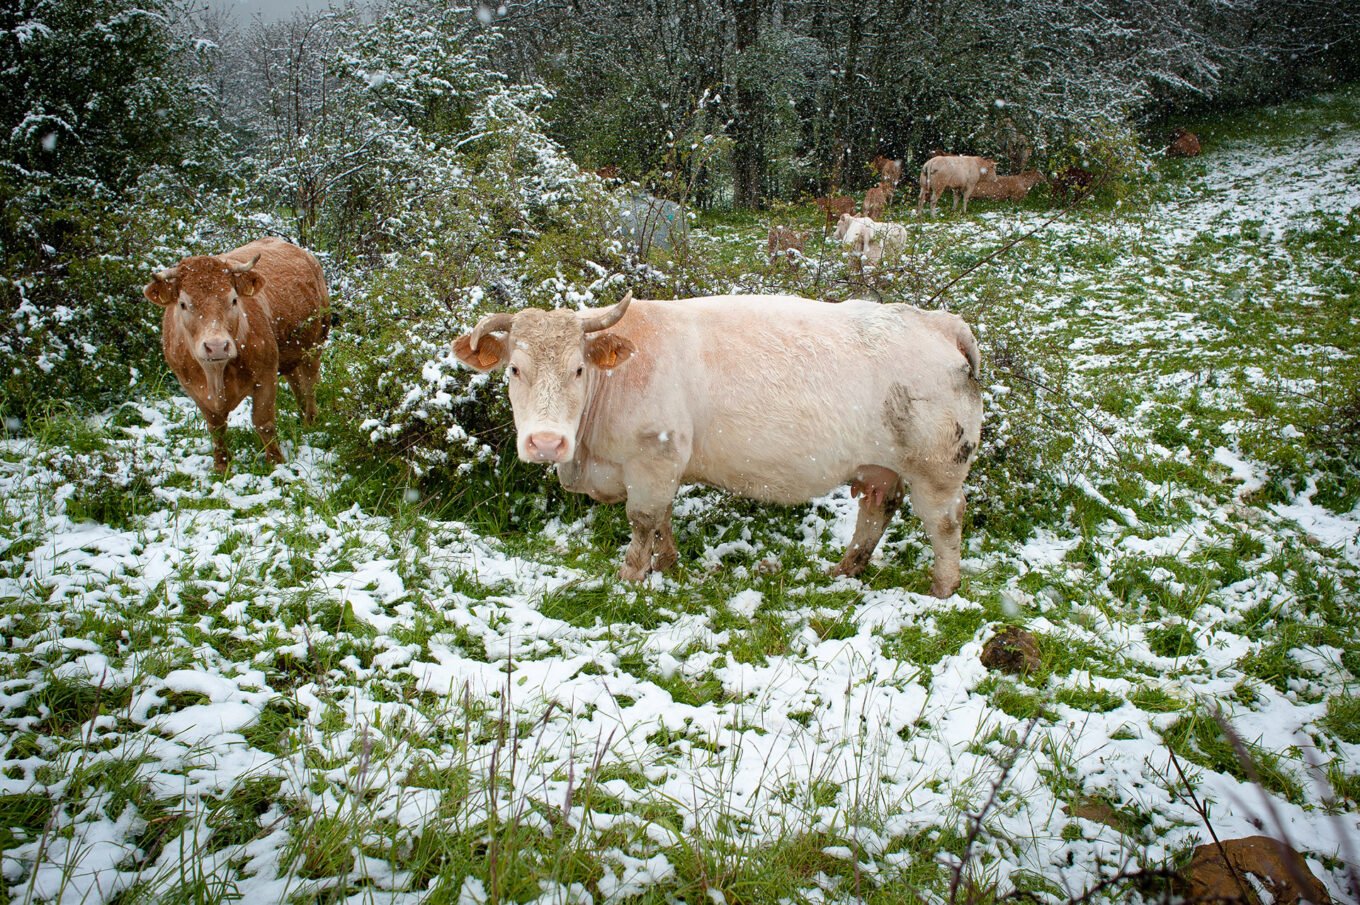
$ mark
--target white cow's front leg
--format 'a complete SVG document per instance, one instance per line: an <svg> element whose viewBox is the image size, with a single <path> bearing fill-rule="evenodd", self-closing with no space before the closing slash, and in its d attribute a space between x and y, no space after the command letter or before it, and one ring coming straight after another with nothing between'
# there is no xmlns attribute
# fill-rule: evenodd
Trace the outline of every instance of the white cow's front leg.
<svg viewBox="0 0 1360 905"><path fill-rule="evenodd" d="M667 432L643 434L643 447L653 454L626 462L623 469L627 496L626 509L631 529L631 540L619 574L624 580L640 581L652 570L663 571L671 567L678 559L671 526L671 511L687 451Z"/></svg>
<svg viewBox="0 0 1360 905"><path fill-rule="evenodd" d="M662 530L669 536L671 514L669 506L659 513L635 508L631 499L627 507L631 530L631 541L624 558L624 563L619 572L620 578L631 581L642 581L652 569L654 552L663 545L658 542Z"/></svg>

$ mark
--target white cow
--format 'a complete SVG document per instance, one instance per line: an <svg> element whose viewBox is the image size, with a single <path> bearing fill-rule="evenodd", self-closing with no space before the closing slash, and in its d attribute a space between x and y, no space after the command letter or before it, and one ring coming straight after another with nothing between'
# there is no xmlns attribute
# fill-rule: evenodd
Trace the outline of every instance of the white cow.
<svg viewBox="0 0 1360 905"><path fill-rule="evenodd" d="M932 216L936 215L938 200L945 190L952 190L952 209L958 209L960 195L963 201L963 211L966 215L968 202L973 195L979 182L995 180L997 175L996 163L992 159L974 156L942 155L928 159L922 167L919 180L920 190L917 213L921 214L927 195L930 197Z"/></svg>
<svg viewBox="0 0 1360 905"><path fill-rule="evenodd" d="M490 314L453 343L457 358L480 372L506 368L520 459L555 464L562 486L606 503L625 501L632 534L620 576L634 581L678 561L671 526L671 505L679 484L698 482L771 503L799 504L848 482L861 503L853 542L833 572L850 576L862 572L907 489L935 550L931 593L946 598L958 588L964 482L978 447L981 422L978 349L967 323L951 313L857 300L834 304L787 296L720 296L671 301L631 300L631 294L611 308L589 312L528 310Z"/></svg>
<svg viewBox="0 0 1360 905"><path fill-rule="evenodd" d="M903 224L878 222L868 217L857 217L850 214L841 214L835 232L836 237L848 251L852 268L859 270L866 263L877 267L885 257L900 254L907 246L908 234Z"/></svg>

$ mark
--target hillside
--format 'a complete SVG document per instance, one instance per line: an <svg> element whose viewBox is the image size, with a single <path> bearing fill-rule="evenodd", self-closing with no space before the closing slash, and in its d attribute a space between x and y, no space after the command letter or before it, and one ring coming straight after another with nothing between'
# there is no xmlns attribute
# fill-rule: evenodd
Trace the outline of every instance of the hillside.
<svg viewBox="0 0 1360 905"><path fill-rule="evenodd" d="M1200 126L1204 157L1163 164L1139 196L1053 219L947 297L983 341L987 419L959 594L943 602L927 595L930 549L914 517L898 518L862 580L826 577L852 533L856 504L844 488L803 508L764 507L693 487L676 502L680 570L635 588L613 578L628 534L621 508L504 499L496 486L465 513L412 489L377 507L325 430L303 431L284 399L287 464L273 469L245 454L228 478L215 477L202 418L173 386L89 420L54 414L33 434L0 441L0 887L11 901L420 901L742 901L949 900L953 863L987 896L1030 889L1044 901L1065 901L1125 868L1178 866L1208 835L1197 801L1222 839L1283 830L1339 902L1360 822L1360 471L1352 432L1359 430L1360 90ZM932 275L952 272L1053 215L1037 204L914 224L913 260ZM737 289L784 285L760 260L764 226L751 219L696 228L696 253L731 258ZM978 659L984 642L1010 624L1036 636L1042 664L1021 678L989 672ZM888 298L918 296L910 267L879 287ZM1213 719L1220 710L1252 754L1244 766ZM237 450L249 446L248 407L232 419ZM808 251L839 269L834 249Z"/></svg>

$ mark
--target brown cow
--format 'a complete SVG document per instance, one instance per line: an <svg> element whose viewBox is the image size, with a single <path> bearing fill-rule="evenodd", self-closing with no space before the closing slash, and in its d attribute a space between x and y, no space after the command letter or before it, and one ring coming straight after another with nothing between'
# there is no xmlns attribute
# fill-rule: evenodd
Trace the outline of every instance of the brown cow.
<svg viewBox="0 0 1360 905"><path fill-rule="evenodd" d="M823 210L825 217L824 230L834 225L843 213L853 213L855 209L855 202L851 197L843 195L832 195L814 199L814 203Z"/></svg>
<svg viewBox="0 0 1360 905"><path fill-rule="evenodd" d="M1172 133L1170 143L1166 150L1166 155L1172 157L1191 157L1198 156L1201 152L1200 142L1195 134L1183 128L1177 128Z"/></svg>
<svg viewBox="0 0 1360 905"><path fill-rule="evenodd" d="M276 439L275 416L278 377L285 377L299 403L304 422L310 423L316 416L315 386L319 377L320 350L329 333L328 293L321 267L311 253L272 236L219 255L190 257L156 274L143 291L146 298L164 309L162 324L164 359L209 422L216 471L223 472L232 458L226 442L228 416L246 396L252 397L252 419L269 461L284 461Z"/></svg>
<svg viewBox="0 0 1360 905"><path fill-rule="evenodd" d="M1034 185L1045 179L1038 171L1027 171L1017 175L1005 176L998 176L994 181L982 180L977 184L973 195L974 199L1019 201L1025 197Z"/></svg>
<svg viewBox="0 0 1360 905"><path fill-rule="evenodd" d="M865 195L862 208L864 216L876 220L881 220L888 202L888 195L882 184L868 190Z"/></svg>
<svg viewBox="0 0 1360 905"><path fill-rule="evenodd" d="M881 180L891 183L895 187L900 181L902 174L902 161L898 159L890 159L878 154L871 162L870 166L879 175Z"/></svg>
<svg viewBox="0 0 1360 905"><path fill-rule="evenodd" d="M791 263L796 262L796 257L790 252L796 252L801 255L810 234L808 230L795 230L789 227L771 225L769 229L767 240L767 252L769 264L773 265L778 257L782 257Z"/></svg>

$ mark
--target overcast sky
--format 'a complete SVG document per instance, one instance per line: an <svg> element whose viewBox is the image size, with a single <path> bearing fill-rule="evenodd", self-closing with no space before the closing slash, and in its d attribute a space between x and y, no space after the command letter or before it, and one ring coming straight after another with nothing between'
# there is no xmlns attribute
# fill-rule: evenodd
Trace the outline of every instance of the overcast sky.
<svg viewBox="0 0 1360 905"><path fill-rule="evenodd" d="M212 5L232 11L241 22L248 22L254 19L257 15L265 21L274 21L288 17L296 10L311 8L324 8L328 5L328 0L211 0Z"/></svg>

